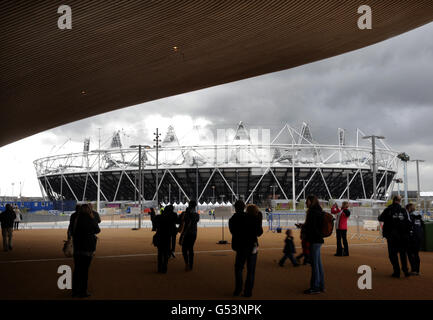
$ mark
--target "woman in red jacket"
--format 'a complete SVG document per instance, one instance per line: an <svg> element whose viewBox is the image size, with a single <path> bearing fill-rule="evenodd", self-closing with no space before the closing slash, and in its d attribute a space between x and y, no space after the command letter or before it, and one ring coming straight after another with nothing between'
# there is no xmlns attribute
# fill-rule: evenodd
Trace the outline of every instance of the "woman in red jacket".
<svg viewBox="0 0 433 320"><path fill-rule="evenodd" d="M344 201L340 209L336 203L331 209L331 213L336 215L336 224L337 228L336 232L337 240L337 251L335 256L349 256L349 249L347 239L347 221L350 215L349 204L347 201ZM341 245L343 241L343 246Z"/></svg>

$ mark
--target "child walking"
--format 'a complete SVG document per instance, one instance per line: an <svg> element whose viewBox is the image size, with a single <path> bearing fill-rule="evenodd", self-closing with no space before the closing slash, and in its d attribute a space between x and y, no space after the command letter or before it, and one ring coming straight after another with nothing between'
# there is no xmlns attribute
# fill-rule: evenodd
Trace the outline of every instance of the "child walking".
<svg viewBox="0 0 433 320"><path fill-rule="evenodd" d="M306 238L304 224L295 224L295 226L301 229L301 235L300 235L302 247L302 253L299 255L295 257L299 264L302 258L304 258L303 263L303 265L310 264L310 245L308 241L306 241Z"/></svg>
<svg viewBox="0 0 433 320"><path fill-rule="evenodd" d="M284 256L280 259L279 264L282 268L287 258L291 261L294 267L300 266L294 257L294 253L296 253L296 251L295 246L293 241L292 230L288 229L286 232L285 245L283 250Z"/></svg>

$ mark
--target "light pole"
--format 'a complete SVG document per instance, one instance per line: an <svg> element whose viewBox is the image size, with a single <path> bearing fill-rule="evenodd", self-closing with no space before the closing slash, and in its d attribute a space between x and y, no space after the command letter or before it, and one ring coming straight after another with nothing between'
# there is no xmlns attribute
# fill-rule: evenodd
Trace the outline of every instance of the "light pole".
<svg viewBox="0 0 433 320"><path fill-rule="evenodd" d="M347 180L346 178L347 182L346 180L347 184L347 200L350 201L350 189L349 191L350 187L350 180L349 178L350 174L351 173L347 172Z"/></svg>
<svg viewBox="0 0 433 320"><path fill-rule="evenodd" d="M212 199L214 200L212 200L215 204L215 186L213 185L212 187L213 191L213 195Z"/></svg>
<svg viewBox="0 0 433 320"><path fill-rule="evenodd" d="M393 180L395 181L396 184L397 182L398 190L398 196L400 196L400 184L404 182L403 181L401 178L397 178Z"/></svg>
<svg viewBox="0 0 433 320"><path fill-rule="evenodd" d="M306 194L305 185L307 181L308 183L308 180L304 179L300 179L300 180L303 184L303 198L305 202L306 198Z"/></svg>
<svg viewBox="0 0 433 320"><path fill-rule="evenodd" d="M386 138L383 136L370 135L372 136L364 136L363 139L371 139L372 145L372 158L373 166L372 164L373 174L373 200L377 200L377 190L376 176L377 172L376 155L376 144L375 146L376 139L377 139L381 140Z"/></svg>
<svg viewBox="0 0 433 320"><path fill-rule="evenodd" d="M156 128L156 132L154 133L155 137L155 138L153 141L155 142L156 154L156 198L157 208L159 211L159 186L158 188L159 180L159 174L158 170L159 162L158 155L159 157L159 144L161 141L159 138L161 135L158 128Z"/></svg>
<svg viewBox="0 0 433 320"><path fill-rule="evenodd" d="M408 203L408 197L407 186L408 182L407 175L407 163L410 159L409 155L405 154L407 153L401 152L403 153L398 154L397 158L398 158L403 162L404 174L404 200L405 200L404 204L407 205Z"/></svg>
<svg viewBox="0 0 433 320"><path fill-rule="evenodd" d="M273 198L271 199L275 200L275 190L276 186L275 185L271 185L273 186L269 186L272 188L273 192Z"/></svg>
<svg viewBox="0 0 433 320"><path fill-rule="evenodd" d="M420 200L420 185L419 168L419 163L421 162L425 162L425 160L421 160L417 159L418 160L409 160L412 162L416 162L417 179L417 204Z"/></svg>
<svg viewBox="0 0 433 320"><path fill-rule="evenodd" d="M221 202L223 205L224 201L225 195L220 195L221 199Z"/></svg>
<svg viewBox="0 0 433 320"><path fill-rule="evenodd" d="M198 201L198 189L199 187L198 188L199 183L198 172L199 174L198 169L198 163L196 160L196 201Z"/></svg>
<svg viewBox="0 0 433 320"><path fill-rule="evenodd" d="M100 174L100 166L101 168L100 161L100 156L101 152L106 152L105 150L97 149L98 150L93 150L90 152L97 152L98 154L98 168L97 185L97 209L96 209L99 214L100 211L100 195L101 191ZM100 147L100 143L99 141L99 145Z"/></svg>
<svg viewBox="0 0 433 320"><path fill-rule="evenodd" d="M100 183L100 158L101 140L101 128L98 128L98 175L97 179L98 181L97 186L98 184L97 191L97 212L100 213L100 190L101 192Z"/></svg>
<svg viewBox="0 0 433 320"><path fill-rule="evenodd" d="M63 190L63 166L62 169L60 170L62 170L60 178L61 180L60 187L61 203L62 214L64 214L64 207Z"/></svg>
<svg viewBox="0 0 433 320"><path fill-rule="evenodd" d="M138 146L139 152L138 156L139 168L139 210L140 208L138 223L138 229L142 228L141 227L142 204L142 192L143 194L142 185L142 147L144 147L149 150L150 146L146 145L133 145L129 147L132 148L137 148Z"/></svg>
<svg viewBox="0 0 433 320"><path fill-rule="evenodd" d="M168 197L169 201L168 201L170 205L171 203L171 184L169 184L169 196Z"/></svg>

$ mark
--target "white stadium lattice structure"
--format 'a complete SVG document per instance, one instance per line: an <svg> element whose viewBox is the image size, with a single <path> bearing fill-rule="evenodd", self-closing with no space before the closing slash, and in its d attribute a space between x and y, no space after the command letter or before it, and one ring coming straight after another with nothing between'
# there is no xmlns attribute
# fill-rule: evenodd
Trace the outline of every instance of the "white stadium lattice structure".
<svg viewBox="0 0 433 320"><path fill-rule="evenodd" d="M356 130L356 143L346 145L346 131L338 128L338 143L334 145L320 144L314 140L309 124L303 123L300 129L296 129L287 124L275 136L265 143L266 131L261 131L262 138L260 142L241 121L234 134L220 142L208 143L209 139L201 139L198 132L193 133L195 144L181 143L177 137L174 128L170 126L158 150L158 199L162 202L185 202L195 198L201 203L230 202L240 199L250 202L259 203L271 198L290 201L303 199L306 194L314 193L322 199L342 199L348 196L352 199L371 199L373 195L373 182L371 145L364 140L364 145L360 142L365 134L360 130ZM134 201L139 199L139 148L123 148L119 132L115 132L110 147L103 150L90 151L88 138L85 140L83 152L58 155L42 158L34 161L42 193L51 200L60 200L93 201L97 199L98 170L100 172L101 200L109 202L124 201ZM376 148L378 198L384 198L398 168L397 152L388 147L381 139ZM142 200L152 200L156 199L156 147L147 147L142 149Z"/></svg>

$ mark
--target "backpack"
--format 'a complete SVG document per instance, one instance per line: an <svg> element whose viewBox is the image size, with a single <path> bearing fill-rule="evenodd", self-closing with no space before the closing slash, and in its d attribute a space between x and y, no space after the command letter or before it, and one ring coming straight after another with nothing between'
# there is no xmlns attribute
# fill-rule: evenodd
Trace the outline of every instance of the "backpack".
<svg viewBox="0 0 433 320"><path fill-rule="evenodd" d="M325 237L329 237L333 232L334 227L334 223L335 219L333 215L327 212L323 212L322 229L322 235L325 239Z"/></svg>

